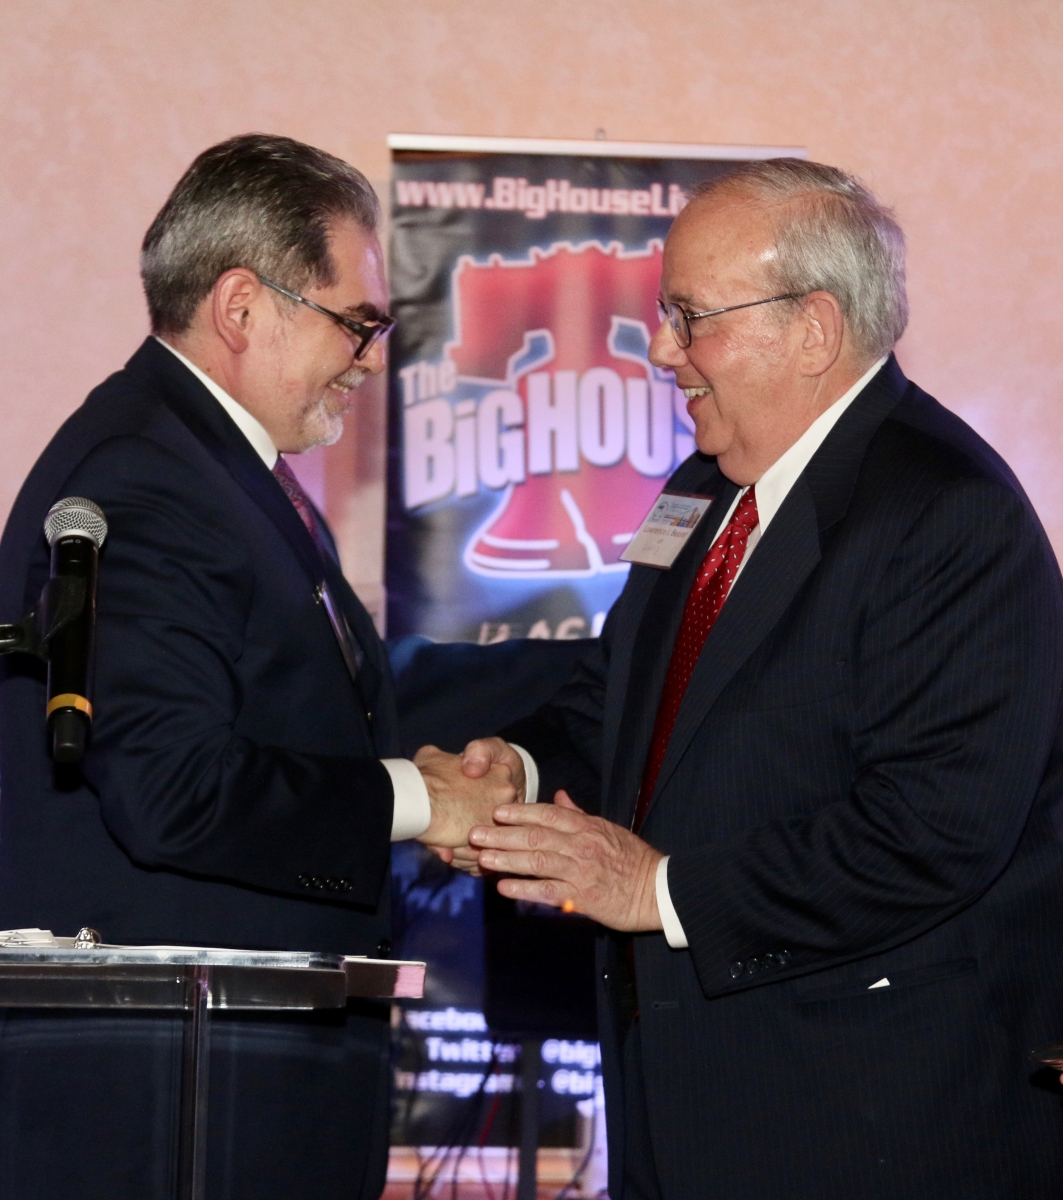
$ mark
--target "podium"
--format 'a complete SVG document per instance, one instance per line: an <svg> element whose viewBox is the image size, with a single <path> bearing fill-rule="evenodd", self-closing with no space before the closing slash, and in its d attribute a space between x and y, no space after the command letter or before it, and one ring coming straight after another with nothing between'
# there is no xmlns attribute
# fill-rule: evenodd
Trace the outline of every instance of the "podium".
<svg viewBox="0 0 1063 1200"><path fill-rule="evenodd" d="M426 964L319 953L179 947L132 947L83 944L72 939L56 939L57 945L0 946L0 1007L25 1009L162 1010L181 1012L184 1016L179 1114L177 1200L204 1200L211 1012L220 1009L251 1012L345 1008L348 999L380 999L421 998Z"/></svg>

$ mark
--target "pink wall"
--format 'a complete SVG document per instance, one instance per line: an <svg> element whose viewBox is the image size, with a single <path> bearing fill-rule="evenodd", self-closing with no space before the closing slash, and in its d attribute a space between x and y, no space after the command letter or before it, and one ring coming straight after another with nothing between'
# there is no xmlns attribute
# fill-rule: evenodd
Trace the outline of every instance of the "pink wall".
<svg viewBox="0 0 1063 1200"><path fill-rule="evenodd" d="M911 376L973 423L1009 459L1030 493L1059 551L1063 548L1063 473L1057 464L1063 436L1063 272L1060 203L1063 187L1063 5L1054 0L696 0L413 0L394 5L356 0L106 0L6 0L0 7L0 263L0 317L5 385L0 402L0 518L42 446L92 385L125 361L146 331L135 261L142 232L191 158L211 142L251 129L288 133L346 157L382 186L388 175L387 133L408 132L588 138L601 126L614 139L807 146L810 156L854 170L896 208L909 236L912 321L899 355ZM382 400L370 394L343 442L320 461L303 464L341 534L347 571L372 603L380 595Z"/></svg>

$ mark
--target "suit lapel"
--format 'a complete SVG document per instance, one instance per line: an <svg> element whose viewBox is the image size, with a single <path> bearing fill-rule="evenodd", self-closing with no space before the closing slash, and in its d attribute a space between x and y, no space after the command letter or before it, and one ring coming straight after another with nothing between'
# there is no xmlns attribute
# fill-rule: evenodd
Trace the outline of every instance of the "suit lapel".
<svg viewBox="0 0 1063 1200"><path fill-rule="evenodd" d="M358 687L369 711L378 706L380 691L386 657L378 651L380 640L372 620L343 574L338 551L334 538L322 514L315 509L320 533L326 548L324 566L325 578L334 599L338 601L349 639L356 654L357 666L351 677L358 675ZM371 697L378 698L370 704Z"/></svg>
<svg viewBox="0 0 1063 1200"><path fill-rule="evenodd" d="M821 559L821 535L845 515L869 440L910 385L892 356L842 415L791 490L736 581L699 657L678 715L647 812L647 816L725 686L777 624ZM658 684L651 695L648 688L641 709L624 716L625 741L639 740L638 770L627 772L634 785L622 798L622 823L629 823L637 800L638 784L650 737L642 737L647 724L651 733L661 689ZM668 647L669 656L694 572L674 604ZM627 690L635 710L639 703L633 686ZM658 667L662 685L668 662ZM639 637L650 636L644 622Z"/></svg>
<svg viewBox="0 0 1063 1200"><path fill-rule="evenodd" d="M612 632L609 669L604 707L602 765L602 816L617 821L614 788L623 790L627 777L623 769L632 757L628 744L632 721L624 719L631 704L631 695L640 685L632 682L632 660L637 647L640 621L646 605L661 576L654 568L633 566L623 593L623 610L619 613L616 627Z"/></svg>
<svg viewBox="0 0 1063 1200"><path fill-rule="evenodd" d="M334 597L341 598L343 621L332 624L364 710L370 711L369 697L375 694L380 681L380 668L374 663L367 679L359 668L369 661L363 647L375 644L375 633L359 628L364 611L341 574L337 561L327 562L284 490L240 430L201 383L167 349L149 337L126 366L129 371L160 392L165 403L212 456L222 464L234 480L270 520L292 550L316 594L326 584ZM356 626L354 635L357 645L344 645L344 637L352 637L347 621Z"/></svg>
<svg viewBox="0 0 1063 1200"><path fill-rule="evenodd" d="M806 485L799 479L781 507L733 587L699 657L674 726L647 815L720 692L782 616L820 559L820 544L815 509Z"/></svg>
<svg viewBox="0 0 1063 1200"><path fill-rule="evenodd" d="M686 597L700 565L713 541L719 524L739 489L721 474L715 464L700 461L698 478L671 480L669 488L714 495L713 504L671 568L664 570L648 567L634 567L627 604L626 625L635 635L617 639L627 654L622 720L623 738L608 749L605 761L613 764L607 774L605 795L608 816L619 822L628 824L636 802L641 774L672 649L680 625Z"/></svg>
<svg viewBox="0 0 1063 1200"><path fill-rule="evenodd" d="M348 636L356 653L357 667L352 675L367 711L372 711L377 705L373 698L379 696L385 659L380 647L380 640L371 618L342 573L337 558L325 562L325 576L333 598L338 600Z"/></svg>
<svg viewBox="0 0 1063 1200"><path fill-rule="evenodd" d="M313 539L277 481L244 435L202 384L167 349L151 338L144 343L127 365L132 374L146 376L155 389L160 389L166 404L198 440L225 468L242 489L270 519L289 545L315 588L324 578L324 563Z"/></svg>

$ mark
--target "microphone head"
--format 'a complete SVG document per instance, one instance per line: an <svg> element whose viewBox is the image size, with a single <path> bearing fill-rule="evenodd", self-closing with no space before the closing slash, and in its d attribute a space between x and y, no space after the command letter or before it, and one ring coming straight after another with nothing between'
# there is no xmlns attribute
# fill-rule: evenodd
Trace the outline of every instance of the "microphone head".
<svg viewBox="0 0 1063 1200"><path fill-rule="evenodd" d="M43 529L50 547L59 539L69 537L81 537L90 540L99 550L107 536L108 526L102 510L91 500L81 497L68 497L58 501L49 509Z"/></svg>

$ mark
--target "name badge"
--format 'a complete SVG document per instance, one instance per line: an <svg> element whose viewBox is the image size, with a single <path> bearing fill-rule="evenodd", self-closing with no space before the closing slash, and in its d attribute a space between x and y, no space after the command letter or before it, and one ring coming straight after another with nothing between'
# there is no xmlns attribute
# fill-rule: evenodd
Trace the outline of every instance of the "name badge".
<svg viewBox="0 0 1063 1200"><path fill-rule="evenodd" d="M666 491L661 494L621 556L622 560L635 564L664 568L671 567L701 519L713 503L714 497L710 496Z"/></svg>

